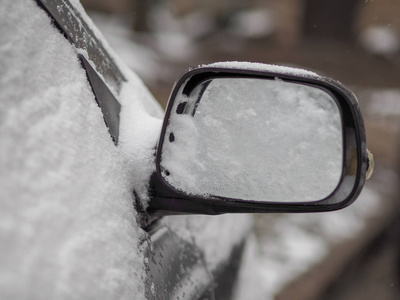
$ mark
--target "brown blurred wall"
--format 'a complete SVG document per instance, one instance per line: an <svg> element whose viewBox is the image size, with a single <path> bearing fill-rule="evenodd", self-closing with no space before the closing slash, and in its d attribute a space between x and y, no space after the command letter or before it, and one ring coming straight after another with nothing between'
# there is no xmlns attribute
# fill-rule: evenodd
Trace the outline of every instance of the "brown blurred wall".
<svg viewBox="0 0 400 300"><path fill-rule="evenodd" d="M349 40L353 39L359 31L371 26L380 25L392 27L400 33L400 0L290 0L204 0L200 1L178 0L81 0L85 8L104 12L120 14L130 14L136 27L145 29L145 12L152 4L164 2L177 17L184 15L196 10L208 10L222 23L233 13L239 9L255 7L266 7L271 10L276 26L276 36L275 40L281 47L293 47L300 43L304 37L331 35L334 39L336 34L339 40L341 36Z"/></svg>
<svg viewBox="0 0 400 300"><path fill-rule="evenodd" d="M359 18L357 28L359 31L368 27L378 25L383 26L389 26L395 29L400 34L400 0L381 0L377 1L367 0L369 1L364 1L359 12Z"/></svg>

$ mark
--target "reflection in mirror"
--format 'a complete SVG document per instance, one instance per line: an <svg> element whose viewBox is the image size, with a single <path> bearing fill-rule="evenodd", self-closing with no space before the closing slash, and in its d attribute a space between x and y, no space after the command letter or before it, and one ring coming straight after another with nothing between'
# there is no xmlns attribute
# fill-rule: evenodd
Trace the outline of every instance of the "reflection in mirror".
<svg viewBox="0 0 400 300"><path fill-rule="evenodd" d="M161 151L161 168L163 178L177 189L193 195L210 195L247 200L282 202L295 202L318 201L330 195L338 185L342 174L343 146L341 114L335 101L329 93L319 88L283 81L279 79L271 80L252 78L217 78L201 83L186 96L180 91L176 97Z"/></svg>

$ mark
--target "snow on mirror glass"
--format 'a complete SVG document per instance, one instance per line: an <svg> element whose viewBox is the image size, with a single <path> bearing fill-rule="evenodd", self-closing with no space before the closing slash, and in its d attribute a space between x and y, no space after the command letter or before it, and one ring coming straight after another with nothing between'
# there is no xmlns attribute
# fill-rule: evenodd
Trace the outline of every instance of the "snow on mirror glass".
<svg viewBox="0 0 400 300"><path fill-rule="evenodd" d="M330 195L338 185L342 172L343 147L341 114L335 101L329 93L316 87L287 82L277 79L273 80L244 78L215 78L201 83L190 92L188 96L182 93L183 87L177 94L169 121L163 145L160 164L163 178L172 186L188 194L205 196L210 195L247 200L285 202L318 201Z"/></svg>

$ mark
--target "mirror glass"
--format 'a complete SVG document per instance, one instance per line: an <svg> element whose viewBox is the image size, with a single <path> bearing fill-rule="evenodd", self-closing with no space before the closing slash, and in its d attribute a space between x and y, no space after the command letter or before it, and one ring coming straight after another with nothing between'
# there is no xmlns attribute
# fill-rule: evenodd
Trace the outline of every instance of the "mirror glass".
<svg viewBox="0 0 400 300"><path fill-rule="evenodd" d="M277 78L273 80L254 78L215 78L200 83L186 95L180 90L177 95L172 108L162 147L160 166L163 178L172 186L188 194L205 196L210 195L247 200L279 202L295 202L318 201L330 195L338 185L342 173L343 145L341 114L334 98L326 91L316 87L283 81Z"/></svg>

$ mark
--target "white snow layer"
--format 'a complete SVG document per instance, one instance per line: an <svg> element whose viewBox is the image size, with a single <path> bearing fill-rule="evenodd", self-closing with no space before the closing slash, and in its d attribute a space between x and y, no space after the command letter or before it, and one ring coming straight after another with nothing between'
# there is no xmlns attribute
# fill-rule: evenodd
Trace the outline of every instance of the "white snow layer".
<svg viewBox="0 0 400 300"><path fill-rule="evenodd" d="M0 298L5 299L144 299L143 279L145 275L142 255L138 249L138 240L142 232L136 225L132 191L134 186L143 191L150 172L149 167L144 161L151 161L152 152L160 126L160 112L141 82L133 74L123 92L121 122L120 148L115 147L104 123L102 113L95 100L74 48L51 24L48 15L33 1L9 1L1 4L0 17L0 194ZM140 132L135 126L141 122ZM131 105L125 104L131 99Z"/></svg>
<svg viewBox="0 0 400 300"><path fill-rule="evenodd" d="M274 65L261 63L252 62L230 61L226 62L218 62L200 66L203 67L213 67L224 68L241 69L259 71L264 71L276 73L281 74L288 74L298 76L302 76L321 77L314 72L298 68L283 66Z"/></svg>
<svg viewBox="0 0 400 300"><path fill-rule="evenodd" d="M165 140L162 146L162 168L167 172L165 178L170 184L190 194L205 195L209 194L225 197L262 201L315 201L325 198L335 189L341 176L343 143L340 112L335 102L329 94L317 88L275 80L218 78L194 89L188 97L180 91L174 103L173 113L181 103L187 103L184 114L172 114L169 120L167 134L175 136L172 141Z"/></svg>

